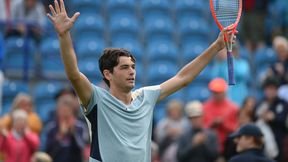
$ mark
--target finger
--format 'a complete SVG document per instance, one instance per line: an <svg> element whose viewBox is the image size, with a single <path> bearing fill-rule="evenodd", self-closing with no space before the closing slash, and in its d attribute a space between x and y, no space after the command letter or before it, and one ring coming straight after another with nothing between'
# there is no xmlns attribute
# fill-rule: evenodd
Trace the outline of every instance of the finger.
<svg viewBox="0 0 288 162"><path fill-rule="evenodd" d="M73 23L75 22L80 15L80 13L78 12L76 13L75 13L71 19Z"/></svg>
<svg viewBox="0 0 288 162"><path fill-rule="evenodd" d="M60 8L57 0L55 0L54 3L56 11L56 13L60 13Z"/></svg>
<svg viewBox="0 0 288 162"><path fill-rule="evenodd" d="M50 10L53 16L56 16L56 13L52 5L49 5Z"/></svg>
<svg viewBox="0 0 288 162"><path fill-rule="evenodd" d="M224 28L225 31L232 31L234 29L232 28L228 26L229 27Z"/></svg>
<svg viewBox="0 0 288 162"><path fill-rule="evenodd" d="M48 17L51 21L52 22L54 22L54 18L48 13L47 15Z"/></svg>
<svg viewBox="0 0 288 162"><path fill-rule="evenodd" d="M61 12L66 13L65 5L63 0L60 0L60 2Z"/></svg>

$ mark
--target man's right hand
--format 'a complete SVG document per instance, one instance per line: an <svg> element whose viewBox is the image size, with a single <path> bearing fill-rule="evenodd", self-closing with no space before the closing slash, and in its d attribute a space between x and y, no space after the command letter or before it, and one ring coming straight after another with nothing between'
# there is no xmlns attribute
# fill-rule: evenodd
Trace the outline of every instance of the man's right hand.
<svg viewBox="0 0 288 162"><path fill-rule="evenodd" d="M65 6L63 0L60 0L60 4L59 6L58 0L55 0L54 3L55 6L54 7L51 5L49 5L50 10L52 14L53 15L47 14L47 15L53 24L56 30L59 35L60 36L68 32L72 27L74 23L77 19L79 17L80 13L78 12L75 13L72 18L69 18L67 15L67 11L66 13ZM54 8L55 7L55 10Z"/></svg>

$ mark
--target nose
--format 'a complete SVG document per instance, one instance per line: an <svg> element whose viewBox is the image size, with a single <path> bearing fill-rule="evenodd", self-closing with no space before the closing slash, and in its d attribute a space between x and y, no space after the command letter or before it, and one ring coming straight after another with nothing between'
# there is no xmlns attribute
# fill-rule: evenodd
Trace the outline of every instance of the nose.
<svg viewBox="0 0 288 162"><path fill-rule="evenodd" d="M135 68L131 67L128 69L130 69L129 72L130 75L134 75L136 72Z"/></svg>

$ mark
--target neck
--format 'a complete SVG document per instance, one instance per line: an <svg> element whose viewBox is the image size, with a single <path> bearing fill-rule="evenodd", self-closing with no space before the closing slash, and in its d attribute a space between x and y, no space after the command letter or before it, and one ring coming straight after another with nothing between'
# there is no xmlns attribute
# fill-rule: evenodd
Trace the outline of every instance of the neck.
<svg viewBox="0 0 288 162"><path fill-rule="evenodd" d="M132 99L131 91L129 90L130 91L125 91L117 90L110 88L110 93L119 100L123 102L124 104L129 105L131 103Z"/></svg>

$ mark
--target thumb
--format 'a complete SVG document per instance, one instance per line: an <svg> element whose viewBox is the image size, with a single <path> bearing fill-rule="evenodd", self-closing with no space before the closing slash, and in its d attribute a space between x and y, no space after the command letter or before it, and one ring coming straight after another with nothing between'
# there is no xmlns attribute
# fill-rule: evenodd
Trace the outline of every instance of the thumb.
<svg viewBox="0 0 288 162"><path fill-rule="evenodd" d="M72 17L71 19L73 23L75 22L80 15L79 11L78 13L77 11Z"/></svg>

